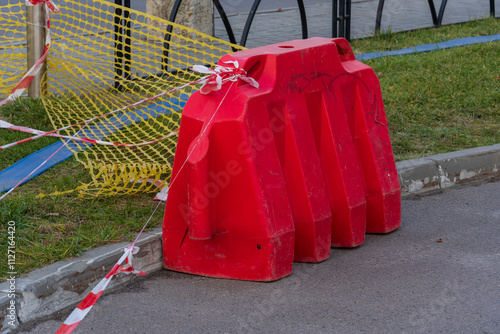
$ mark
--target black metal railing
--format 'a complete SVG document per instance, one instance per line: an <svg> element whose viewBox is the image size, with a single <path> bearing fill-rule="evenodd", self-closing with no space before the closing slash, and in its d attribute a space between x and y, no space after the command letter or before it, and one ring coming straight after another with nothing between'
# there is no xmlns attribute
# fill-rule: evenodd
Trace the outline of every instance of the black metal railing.
<svg viewBox="0 0 500 334"><path fill-rule="evenodd" d="M125 77L127 79L131 78L131 29L130 12L126 10L122 11L121 8L115 7L114 30L114 38L116 50L115 57L115 80L114 87L120 91L122 88L120 79ZM129 8L130 8L130 0L115 0L115 4ZM127 36L124 39L123 36Z"/></svg>
<svg viewBox="0 0 500 334"><path fill-rule="evenodd" d="M131 79L131 35L130 12L117 7L115 10L114 33L114 37L116 49L115 60L115 88L120 89L122 88L120 83L122 78ZM341 37L350 38L350 24L351 0L333 0L334 11L333 12L332 37ZM161 70L157 75L161 76L171 74L168 68L170 47L173 29L173 25L167 25L164 37L164 43L163 62ZM230 42L234 44L238 44L230 22L226 13L222 5L219 0L212 0L214 6L219 14L224 26ZM245 23L239 43L240 46L245 46L249 35L253 20L260 4L262 0L254 0L252 6ZM308 27L304 1L302 0L297 0L301 23L302 37L304 39L308 38ZM174 23L183 0L175 0L170 14L169 21ZM114 4L130 8L130 0L114 0Z"/></svg>
<svg viewBox="0 0 500 334"><path fill-rule="evenodd" d="M115 65L115 71L116 75L115 87L120 88L119 78L131 78L131 26L129 18L130 16L130 11L115 8L115 29L114 39L116 44ZM332 37L343 37L350 41L351 33L351 0L332 0ZM164 43L163 62L161 70L157 75L166 75L170 74L168 67L170 44L173 29L173 25L167 25L164 37ZM239 43L240 46L245 46L249 35L253 20L260 4L262 0L254 0L253 4L247 17ZM236 38L234 32L224 9L219 0L212 0L214 6L219 14L224 26L230 42L237 45ZM448 0L442 0L438 13L434 4L434 0L428 0L428 2L434 27L441 26ZM303 0L297 0L301 23L302 37L304 39L308 38L308 26L305 8ZM380 31L381 27L385 0L379 0L375 25L375 32ZM183 0L176 0L173 5L172 10L170 14L169 21L174 23ZM130 8L130 0L114 0L115 4ZM490 8L490 15L495 18L495 0L489 0Z"/></svg>
<svg viewBox="0 0 500 334"><path fill-rule="evenodd" d="M333 0L332 7L332 37L343 37L350 41L351 29L351 0Z"/></svg>
<svg viewBox="0 0 500 334"><path fill-rule="evenodd" d="M247 41L251 26L256 13L261 2L261 0L254 0L246 21L242 34L239 45L245 46ZM213 0L213 3L217 10L223 22L225 28L228 35L229 41L234 44L237 44L235 36L230 23L226 14L219 0ZM303 0L297 0L297 2L300 14L302 31L302 38L304 39L308 38L307 21L304 3ZM176 0L172 9L170 16L169 21L174 22L180 7L182 0Z"/></svg>
<svg viewBox="0 0 500 334"><path fill-rule="evenodd" d="M223 23L230 42L234 44L237 44L236 38L230 22L222 5L219 0L212 0L214 6L217 10ZM248 38L253 20L260 4L262 0L254 0L246 21L239 44L240 46L245 46ZM172 25L168 25L165 33L162 71L164 72L168 72L168 67L170 44L173 27ZM304 39L308 38L307 20L306 16L305 7L303 0L297 0L300 15L302 32L302 38ZM169 19L170 22L175 22L178 13L183 0L176 0L172 8Z"/></svg>
<svg viewBox="0 0 500 334"><path fill-rule="evenodd" d="M230 43L237 44L231 25L225 12L219 0L213 0L212 2L220 15L227 33ZM167 71L168 61L169 57L170 43L173 27L172 25L168 25L166 29L163 46L164 46L163 59L162 71ZM175 22L182 0L176 0L172 8L169 19L170 22Z"/></svg>

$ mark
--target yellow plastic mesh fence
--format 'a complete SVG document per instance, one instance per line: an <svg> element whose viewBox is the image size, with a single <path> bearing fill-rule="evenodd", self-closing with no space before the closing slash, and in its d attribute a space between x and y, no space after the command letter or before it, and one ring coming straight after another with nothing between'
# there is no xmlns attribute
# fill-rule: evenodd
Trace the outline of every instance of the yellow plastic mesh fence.
<svg viewBox="0 0 500 334"><path fill-rule="evenodd" d="M26 57L26 39L25 6L23 0L0 0L0 99L7 97L13 88L20 80L26 71L27 64Z"/></svg>
<svg viewBox="0 0 500 334"><path fill-rule="evenodd" d="M55 129L110 112L198 79L201 75L188 71L195 64L208 66L216 63L221 56L242 48L182 26L104 1L80 0L59 2L60 13L51 15L53 44L47 60L48 71L44 79L47 84L43 94L44 104ZM69 146L76 157L91 173L92 183L78 186L81 195L96 196L158 191L157 185L168 184L178 136L174 136L154 144L132 147L89 145L73 143ZM80 132L78 136L122 143L139 143L159 139L178 129L183 105L191 93L199 87L191 86L139 105L107 116L91 123ZM73 128L62 134L73 135L79 128Z"/></svg>

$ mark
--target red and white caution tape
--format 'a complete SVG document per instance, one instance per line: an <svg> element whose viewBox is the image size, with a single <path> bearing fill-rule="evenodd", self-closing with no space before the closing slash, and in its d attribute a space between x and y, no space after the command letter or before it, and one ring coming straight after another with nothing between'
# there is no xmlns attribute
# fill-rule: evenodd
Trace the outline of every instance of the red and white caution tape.
<svg viewBox="0 0 500 334"><path fill-rule="evenodd" d="M126 273L131 273L139 275L147 275L143 271L135 270L132 264L132 255L136 255L140 248L135 246L136 243L143 232L160 206L161 200L156 206L134 241L131 246L126 247L122 256L116 263L112 269L94 288L68 317L55 334L70 334L84 318L95 304L102 294L114 275L121 272ZM125 265L121 266L121 262L126 261Z"/></svg>
<svg viewBox="0 0 500 334"><path fill-rule="evenodd" d="M2 146L1 149L3 149L46 136L75 126L82 125L80 129L68 139L65 143L22 180L4 194L0 196L0 201L6 197L16 189L64 147L66 147L71 140L78 138L77 135L91 122L104 117L129 108L134 107L142 103L147 102L162 96L198 83L204 83L203 87L207 87L203 91L205 94L220 89L223 83L229 81L233 83L239 79L249 82L252 86L258 88L258 83L251 78L247 78L245 70L239 69L238 62L232 62L230 61L226 63L232 63L234 67L228 67L216 66L215 71L203 66L195 66L194 70L203 73L210 73L210 74L195 81L187 83L179 87L173 89L169 91L163 92L151 97L101 115L87 120L47 132L19 126L17 130L21 131L20 129L31 131L36 131L37 135L33 137L28 138ZM0 127L11 128L18 127L1 120ZM167 193L160 193L158 199L166 198ZM81 141L92 140L87 138L81 138ZM176 131L164 137L166 138L176 133ZM207 130L205 128L203 132Z"/></svg>
<svg viewBox="0 0 500 334"><path fill-rule="evenodd" d="M92 144L115 146L134 147L147 145L159 142L164 140L178 133L178 130L174 131L163 137L159 139L138 143L117 143L93 139L72 136L62 135L55 133L51 131L49 132L43 131L21 126L14 125L5 121L0 120L0 128L2 128L14 130L34 134L36 134L36 136L28 138L15 142L0 146L0 150L3 150L13 146L37 139L45 136L49 136L54 137Z"/></svg>
<svg viewBox="0 0 500 334"><path fill-rule="evenodd" d="M130 246L124 249L124 253L111 270L94 288L68 317L56 332L56 334L68 334L72 332L90 311L102 294L115 274L122 272L127 274L131 273L139 275L147 275L143 271L135 270L132 264L132 255L136 255L140 248L135 246ZM122 266L121 263L126 260L126 264Z"/></svg>
<svg viewBox="0 0 500 334"><path fill-rule="evenodd" d="M160 201L155 208L147 221L131 246L125 248L125 253L106 276L78 306L70 315L55 334L68 334L72 332L89 312L91 308L102 294L112 277L119 272L131 272L141 275L145 274L141 271L136 271L132 265L132 254L136 254L138 249L135 244L162 202L163 198L158 198ZM198 66L192 70L204 73L210 73L210 75L197 81L205 83L202 93L205 94L221 89L222 84L230 80L233 83L239 79L243 80L258 88L258 84L254 79L246 77L244 71L238 68L238 62L227 62L233 64L235 68L227 70L225 67L217 67L213 70L207 68L203 66ZM215 116L231 87L230 87L226 93L210 119L201 132L200 136L204 134ZM142 179L137 182L154 182L156 186L161 186L161 181L149 179ZM162 190L160 197L167 198L169 187L165 186ZM181 167L181 171L194 149L199 142L198 140ZM174 183L177 177L181 173L178 173L171 182L170 186ZM125 258L128 265L120 266Z"/></svg>
<svg viewBox="0 0 500 334"><path fill-rule="evenodd" d="M14 130L35 134L35 136L1 146L0 150L12 147L27 142L47 136L62 138L93 144L130 147L147 145L163 141L177 133L177 130L159 139L140 143L119 143L72 136L68 136L57 134L57 132L71 128L79 125L86 124L115 113L130 108L192 85L200 83L204 84L200 90L202 94L207 94L213 91L220 90L223 83L230 81L234 82L240 79L250 84L254 87L258 88L259 84L252 78L246 76L246 72L242 69L240 69L237 61L226 61L235 67L225 67L217 65L213 70L204 66L198 65L193 66L193 71L208 74L207 76L173 89L142 100L99 116L54 130L48 132L11 124L5 121L0 121L0 128L4 128Z"/></svg>
<svg viewBox="0 0 500 334"><path fill-rule="evenodd" d="M26 6L35 6L40 4L44 4L55 13L58 13L59 11L58 7L50 0L25 0Z"/></svg>
<svg viewBox="0 0 500 334"><path fill-rule="evenodd" d="M0 201L4 199L6 197L32 176L38 170L51 159L63 148L66 147L71 140L71 138L70 138L54 152L32 171L16 184L16 185L0 196ZM81 129L77 131L74 135L75 136L87 126L85 124Z"/></svg>
<svg viewBox="0 0 500 334"><path fill-rule="evenodd" d="M45 48L43 54L21 80L14 88L8 97L4 100L0 101L0 106L4 104L12 101L21 96L24 91L26 90L33 79L40 71L44 63L48 53L51 44L50 29L50 10L57 14L59 11L58 7L50 0L25 0L27 6L33 6L43 4L45 7L46 33Z"/></svg>
<svg viewBox="0 0 500 334"><path fill-rule="evenodd" d="M97 144L106 143L102 145L112 145L119 146L121 143L114 143L92 140L94 139L75 137L78 132L69 137L55 134L58 132L82 125L86 126L90 123L97 120L124 110L133 107L137 106L143 103L148 102L160 97L199 83L204 82L208 76L197 80L158 94L149 98L144 99L131 104L98 116L54 130L48 132L10 124L10 123L4 121L0 122L0 128L6 128L19 131L32 133L38 135L15 142L7 144L1 147L0 150L47 136L52 136L64 138ZM169 137L177 132L174 132L166 136L153 142L157 142ZM129 145L133 146L138 144L126 144L123 146Z"/></svg>

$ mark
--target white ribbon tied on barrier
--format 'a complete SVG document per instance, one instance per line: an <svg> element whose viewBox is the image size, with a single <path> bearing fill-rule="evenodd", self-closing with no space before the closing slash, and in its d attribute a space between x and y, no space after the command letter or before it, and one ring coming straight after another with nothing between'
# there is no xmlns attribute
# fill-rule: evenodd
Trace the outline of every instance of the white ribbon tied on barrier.
<svg viewBox="0 0 500 334"><path fill-rule="evenodd" d="M224 63L233 65L233 67L228 67L217 65L212 69L202 65L195 65L192 67L193 71L200 73L209 74L203 81L204 85L200 88L200 92L205 95L211 92L216 91L221 89L223 84L229 81L233 81L234 82L240 79L248 83L254 87L259 89L259 83L255 79L246 76L246 71L240 68L238 61L223 61Z"/></svg>

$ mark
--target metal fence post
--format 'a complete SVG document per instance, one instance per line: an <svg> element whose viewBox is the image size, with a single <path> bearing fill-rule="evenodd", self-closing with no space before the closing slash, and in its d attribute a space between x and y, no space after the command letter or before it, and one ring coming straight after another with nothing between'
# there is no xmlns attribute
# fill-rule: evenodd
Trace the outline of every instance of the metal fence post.
<svg viewBox="0 0 500 334"><path fill-rule="evenodd" d="M38 5L34 6L26 6L27 30L27 63L28 70L32 68L34 64L38 61L44 52L45 44L45 10L43 5ZM28 96L35 98L40 98L42 89L41 85L42 77L46 71L46 64L44 64L39 73L33 79L28 87Z"/></svg>
<svg viewBox="0 0 500 334"><path fill-rule="evenodd" d="M332 37L342 37L350 41L351 27L351 0L332 0Z"/></svg>

